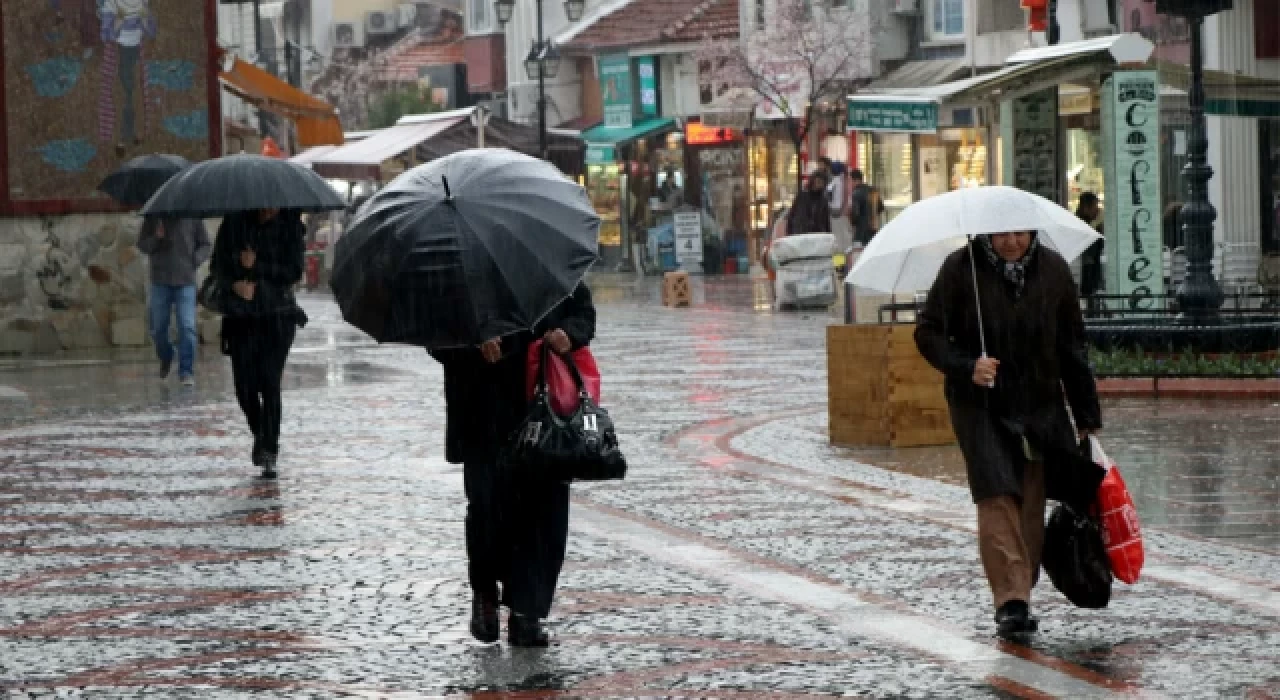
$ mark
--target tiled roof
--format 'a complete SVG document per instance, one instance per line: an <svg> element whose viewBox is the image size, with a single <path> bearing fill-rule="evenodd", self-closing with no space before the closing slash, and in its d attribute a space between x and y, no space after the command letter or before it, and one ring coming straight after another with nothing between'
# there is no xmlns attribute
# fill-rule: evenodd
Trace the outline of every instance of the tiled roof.
<svg viewBox="0 0 1280 700"><path fill-rule="evenodd" d="M739 34L739 0L661 0L634 0L611 13L600 18L581 31L561 48L576 52L592 52L668 43L692 43L710 39L714 40L736 38Z"/></svg>
<svg viewBox="0 0 1280 700"><path fill-rule="evenodd" d="M373 70L373 80L377 82L390 83L404 83L419 81L419 68L431 66L461 64L466 63L462 33L443 32L432 36L407 36L408 41L396 45L377 61Z"/></svg>

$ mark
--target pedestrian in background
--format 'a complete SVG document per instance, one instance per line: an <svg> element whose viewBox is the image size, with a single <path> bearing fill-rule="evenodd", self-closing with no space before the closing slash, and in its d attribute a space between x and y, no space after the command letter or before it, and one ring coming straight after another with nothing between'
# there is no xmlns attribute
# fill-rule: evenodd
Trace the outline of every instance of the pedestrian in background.
<svg viewBox="0 0 1280 700"><path fill-rule="evenodd" d="M830 175L830 183L827 188L831 222L831 231L836 237L837 251L846 252L850 250L853 244L853 233L852 224L849 218L849 204L851 192L848 170L845 164L824 157L825 166Z"/></svg>
<svg viewBox="0 0 1280 700"><path fill-rule="evenodd" d="M1082 314L1071 269L1061 255L1040 245L1032 231L985 236L946 259L921 311L915 337L920 353L945 376L945 390L956 437L964 456L971 495L977 506L979 547L982 564L993 595L999 634L1017 640L1038 628L1030 609L1031 590L1038 579L1044 535L1045 499L1068 500L1053 489L1064 480L1054 455L1078 454L1079 440L1101 428L1101 414L1094 377L1088 363ZM1050 460L1050 489L1046 491L1046 459Z"/></svg>
<svg viewBox="0 0 1280 700"><path fill-rule="evenodd" d="M880 193L876 188L865 182L863 172L855 167L848 172L851 189L848 212L853 230L854 241L866 246L880 229L885 208Z"/></svg>
<svg viewBox="0 0 1280 700"><path fill-rule="evenodd" d="M1104 239L1099 239L1084 252L1082 259L1080 292L1087 302L1092 313L1100 310L1100 306L1094 297L1103 289L1102 257L1104 250ZM1080 196L1076 211L1076 216L1087 223L1102 234L1103 226L1101 220L1102 212L1098 196L1092 192L1084 192Z"/></svg>
<svg viewBox="0 0 1280 700"><path fill-rule="evenodd" d="M551 641L541 622L549 615L567 544L569 509L569 484L543 479L536 473L512 474L504 466L500 453L527 414L526 373L528 348L535 339L544 339L556 353L565 354L589 345L596 332L596 311L588 288L580 284L572 295L545 317L532 332L493 339L479 347L430 351L444 367L446 411L446 460L463 464L464 487L468 503L465 525L470 584L473 592L470 632L478 640L489 644L500 639L500 604L510 609L508 640L513 647L546 647Z"/></svg>
<svg viewBox="0 0 1280 700"><path fill-rule="evenodd" d="M234 214L225 218L219 230L209 272L217 277L223 288L230 290L223 300L222 349L231 359L236 396L254 437L251 461L262 469L262 478L276 479L282 409L282 374L297 328L306 325L306 316L297 303L293 289L303 276L305 229L297 212L270 209Z"/></svg>
<svg viewBox="0 0 1280 700"><path fill-rule="evenodd" d="M820 169L810 175L804 189L796 195L788 215L787 233L791 235L826 232L831 232L831 214L827 199L827 178Z"/></svg>
<svg viewBox="0 0 1280 700"><path fill-rule="evenodd" d="M148 311L150 332L160 363L160 378L167 379L170 375L175 352L169 333L171 314L176 315L179 328L179 378L184 386L194 386L194 365L198 339L196 323L196 277L198 269L209 257L212 248L203 221L190 219L164 219L148 217L144 220L136 247L149 257L150 281Z"/></svg>

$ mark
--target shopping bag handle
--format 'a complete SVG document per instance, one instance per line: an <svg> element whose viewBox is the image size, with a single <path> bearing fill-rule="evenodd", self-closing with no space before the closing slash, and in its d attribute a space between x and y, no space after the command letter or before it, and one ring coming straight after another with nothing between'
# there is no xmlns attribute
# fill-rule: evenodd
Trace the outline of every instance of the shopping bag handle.
<svg viewBox="0 0 1280 700"><path fill-rule="evenodd" d="M549 343L544 338L541 342L541 351L538 371L537 390L545 394L549 391L546 379L546 368L552 353ZM585 382L571 354L559 355L568 368L577 388L580 399L589 399L590 397L586 389Z"/></svg>

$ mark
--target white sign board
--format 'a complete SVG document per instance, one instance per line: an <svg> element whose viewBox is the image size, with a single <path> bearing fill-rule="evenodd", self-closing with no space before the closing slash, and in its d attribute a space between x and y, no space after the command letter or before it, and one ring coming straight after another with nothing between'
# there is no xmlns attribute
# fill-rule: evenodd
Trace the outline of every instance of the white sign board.
<svg viewBox="0 0 1280 700"><path fill-rule="evenodd" d="M701 214L697 211L677 212L674 216L674 237L677 262L682 267L701 265L703 261L703 248L701 226Z"/></svg>

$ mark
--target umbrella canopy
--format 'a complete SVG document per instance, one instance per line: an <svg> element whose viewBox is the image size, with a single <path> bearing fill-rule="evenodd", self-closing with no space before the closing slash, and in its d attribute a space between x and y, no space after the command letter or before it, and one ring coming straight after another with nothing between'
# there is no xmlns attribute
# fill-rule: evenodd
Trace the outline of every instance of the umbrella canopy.
<svg viewBox="0 0 1280 700"><path fill-rule="evenodd" d="M171 179L155 194L142 211L143 215L191 218L212 218L236 212L266 209L288 209L304 211L342 210L345 206L344 201L326 181L311 170L285 160L255 155L240 154L206 161L190 167Z"/></svg>
<svg viewBox="0 0 1280 700"><path fill-rule="evenodd" d="M911 293L931 287L942 264L949 255L966 244L970 236L1017 231L1038 231L1040 242L1071 261L1101 238L1088 224L1057 204L1040 196L1011 187L992 186L963 189L925 199L910 206L879 232L862 252L847 279L850 284L887 293Z"/></svg>
<svg viewBox="0 0 1280 700"><path fill-rule="evenodd" d="M404 342L434 348L473 346L492 338L527 330L571 294L597 258L599 221L583 189L546 162L504 149L474 149L457 153L406 172L368 200L336 246L331 285L346 320L381 342Z"/></svg>
<svg viewBox="0 0 1280 700"><path fill-rule="evenodd" d="M144 205L166 183L177 174L190 166L190 162L181 156L164 154L154 154L134 158L109 175L99 184L98 189L107 194L120 203L131 207Z"/></svg>

